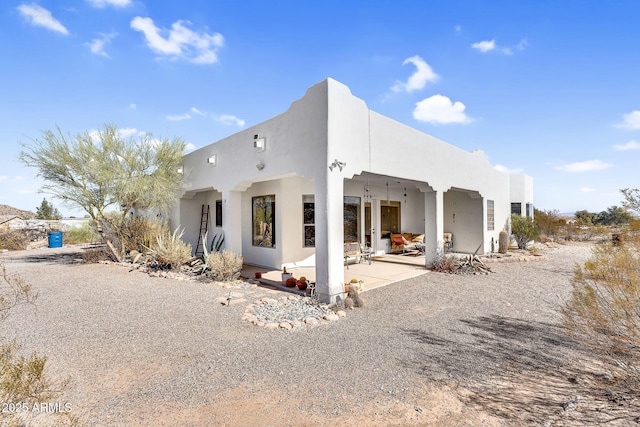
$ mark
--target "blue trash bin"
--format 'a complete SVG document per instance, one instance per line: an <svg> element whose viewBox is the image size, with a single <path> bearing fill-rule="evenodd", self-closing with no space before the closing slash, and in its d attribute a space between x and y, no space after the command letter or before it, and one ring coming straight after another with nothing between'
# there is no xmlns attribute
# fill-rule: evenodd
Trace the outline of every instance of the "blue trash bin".
<svg viewBox="0 0 640 427"><path fill-rule="evenodd" d="M48 232L48 242L49 248L61 248L63 245L63 232Z"/></svg>

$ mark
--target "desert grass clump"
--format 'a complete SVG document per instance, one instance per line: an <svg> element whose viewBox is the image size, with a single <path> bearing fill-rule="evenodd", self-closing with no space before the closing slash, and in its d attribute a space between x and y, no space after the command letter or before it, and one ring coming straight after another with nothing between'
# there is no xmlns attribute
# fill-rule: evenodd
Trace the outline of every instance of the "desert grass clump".
<svg viewBox="0 0 640 427"><path fill-rule="evenodd" d="M640 326L640 243L637 238L622 246L607 244L601 245L595 248L591 259L575 267L572 283L573 288L571 297L563 308L564 323L569 333L592 348L602 359L621 370L625 382L634 393L640 393Z"/></svg>
<svg viewBox="0 0 640 427"><path fill-rule="evenodd" d="M457 271L460 267L459 261L456 256L448 255L444 255L439 260L434 263L432 267L433 271L440 272L444 272L453 273Z"/></svg>
<svg viewBox="0 0 640 427"><path fill-rule="evenodd" d="M214 252L207 255L206 262L206 269L205 274L209 277L216 281L227 281L234 280L238 278L242 269L243 263L243 257L240 255L226 249L219 252Z"/></svg>
<svg viewBox="0 0 640 427"><path fill-rule="evenodd" d="M192 249L191 245L181 240L184 230L180 231L177 227L172 234L166 233L156 238L156 244L151 248L147 248L151 251L151 255L157 266L162 269L177 270L184 264L188 262L192 257L191 253Z"/></svg>

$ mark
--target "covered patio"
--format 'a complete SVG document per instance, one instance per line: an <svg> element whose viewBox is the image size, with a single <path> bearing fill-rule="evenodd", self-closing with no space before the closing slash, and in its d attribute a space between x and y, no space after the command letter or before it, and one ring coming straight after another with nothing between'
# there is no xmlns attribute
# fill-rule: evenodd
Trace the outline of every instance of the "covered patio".
<svg viewBox="0 0 640 427"><path fill-rule="evenodd" d="M355 278L364 282L362 291L367 291L414 277L429 273L429 271L425 266L425 256L407 256L388 254L374 257L372 262L350 262L348 266L344 266L344 274L345 282ZM260 282L264 285L280 288L284 290L296 292L298 288L287 288L282 283L281 270L273 269L245 264L242 271L242 276L249 278L255 278L257 273L261 274ZM305 276L311 283L316 281L315 266L297 267L286 270L298 278Z"/></svg>

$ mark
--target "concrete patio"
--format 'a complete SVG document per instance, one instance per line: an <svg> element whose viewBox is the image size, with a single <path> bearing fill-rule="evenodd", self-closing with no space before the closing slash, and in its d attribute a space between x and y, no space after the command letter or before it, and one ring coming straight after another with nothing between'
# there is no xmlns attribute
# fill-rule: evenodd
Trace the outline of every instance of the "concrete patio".
<svg viewBox="0 0 640 427"><path fill-rule="evenodd" d="M353 278L363 281L363 291L367 291L430 272L425 267L425 256L407 256L386 254L388 255L374 257L371 263L365 262L356 263L350 260L349 265L344 267L344 280L349 281ZM265 285L299 293L296 288L287 288L282 284L281 271L272 269L244 264L241 275L248 278L255 278L257 273L261 274L260 282ZM297 278L304 276L311 282L315 282L315 267L297 267L286 269Z"/></svg>

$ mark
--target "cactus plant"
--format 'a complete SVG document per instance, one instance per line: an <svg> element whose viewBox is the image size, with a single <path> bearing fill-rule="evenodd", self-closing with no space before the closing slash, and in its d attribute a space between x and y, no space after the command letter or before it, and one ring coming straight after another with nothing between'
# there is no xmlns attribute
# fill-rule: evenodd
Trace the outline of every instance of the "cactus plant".
<svg viewBox="0 0 640 427"><path fill-rule="evenodd" d="M503 230L499 232L499 245L498 252L502 254L506 254L509 244L509 235L507 231Z"/></svg>

